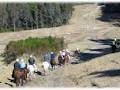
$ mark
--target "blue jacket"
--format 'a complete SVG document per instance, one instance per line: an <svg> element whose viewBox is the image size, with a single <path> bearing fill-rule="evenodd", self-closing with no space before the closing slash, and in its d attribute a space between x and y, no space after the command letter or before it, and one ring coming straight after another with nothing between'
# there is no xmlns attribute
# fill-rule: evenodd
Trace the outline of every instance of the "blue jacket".
<svg viewBox="0 0 120 90"><path fill-rule="evenodd" d="M44 57L44 61L50 62L51 56L50 58L50 54L45 54Z"/></svg>
<svg viewBox="0 0 120 90"><path fill-rule="evenodd" d="M24 62L20 62L20 67L21 69L26 67L26 64Z"/></svg>
<svg viewBox="0 0 120 90"><path fill-rule="evenodd" d="M55 53L51 54L51 60L54 60L55 58L55 54L53 54Z"/></svg>
<svg viewBox="0 0 120 90"><path fill-rule="evenodd" d="M20 63L19 62L15 62L14 65L14 69L19 69L20 67Z"/></svg>

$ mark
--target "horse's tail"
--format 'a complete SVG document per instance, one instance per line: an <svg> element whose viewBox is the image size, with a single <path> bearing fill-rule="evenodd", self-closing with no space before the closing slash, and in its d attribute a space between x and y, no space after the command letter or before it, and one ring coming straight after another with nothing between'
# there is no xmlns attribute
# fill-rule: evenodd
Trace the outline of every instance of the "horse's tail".
<svg viewBox="0 0 120 90"><path fill-rule="evenodd" d="M44 64L42 65L44 73L45 74L47 74L49 70L49 65L48 64Z"/></svg>
<svg viewBox="0 0 120 90"><path fill-rule="evenodd" d="M67 55L65 55L64 62L64 64L69 62L69 56Z"/></svg>

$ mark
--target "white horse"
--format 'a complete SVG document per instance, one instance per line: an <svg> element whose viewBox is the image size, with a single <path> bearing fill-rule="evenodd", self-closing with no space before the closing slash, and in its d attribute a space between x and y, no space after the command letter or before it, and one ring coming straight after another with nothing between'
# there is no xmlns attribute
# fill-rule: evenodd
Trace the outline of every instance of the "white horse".
<svg viewBox="0 0 120 90"><path fill-rule="evenodd" d="M43 72L44 70L44 75L47 75L49 71L50 63L49 63L46 61L45 60L42 64Z"/></svg>
<svg viewBox="0 0 120 90"><path fill-rule="evenodd" d="M35 78L35 72L37 72L37 70L38 70L36 65L35 64L31 65L29 64L28 63L27 68L29 71L28 76L29 80L33 80L31 79Z"/></svg>

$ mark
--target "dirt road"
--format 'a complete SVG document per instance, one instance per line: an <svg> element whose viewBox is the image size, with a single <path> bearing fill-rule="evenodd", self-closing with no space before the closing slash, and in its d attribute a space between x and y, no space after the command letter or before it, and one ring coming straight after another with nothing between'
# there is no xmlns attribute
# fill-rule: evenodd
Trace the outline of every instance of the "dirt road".
<svg viewBox="0 0 120 90"><path fill-rule="evenodd" d="M31 87L82 87L106 87L119 86L119 81L120 81L118 73L114 75L111 75L111 73L118 72L120 72L119 67L120 69L120 66L119 53L113 54L110 53L110 47L108 44L110 43L105 40L116 37L116 32L118 37L120 36L120 35L119 31L114 31L120 27L116 27L108 23L100 21L100 20L96 19L99 18L101 14L100 11L100 6L97 6L97 4L88 4L84 5L78 5L74 7L75 9L71 18L68 24L63 26L51 28L45 28L37 30L25 31L16 32L0 33L0 48L1 54L4 50L5 46L9 41L13 40L24 39L30 37L30 36L35 37L41 37L50 35L60 37L64 37L66 42L68 43L68 48L71 50L75 50L77 47L80 48L82 57L81 56L81 60L85 61L85 60L89 62L87 62L79 64L70 64L66 66L62 67L57 67L56 70L50 72L48 76L43 76L37 75L36 79L26 84L26 86ZM1 67L0 69L1 73L0 82L1 80L0 86L3 87L11 87L16 85L8 80L8 77L10 80L10 74L12 71L12 64L5 66L4 67L3 62L0 63ZM75 58L71 58L71 62L75 62ZM38 66L41 72L41 67L38 63ZM99 77L99 74L104 76ZM1 60L2 62L2 57Z"/></svg>

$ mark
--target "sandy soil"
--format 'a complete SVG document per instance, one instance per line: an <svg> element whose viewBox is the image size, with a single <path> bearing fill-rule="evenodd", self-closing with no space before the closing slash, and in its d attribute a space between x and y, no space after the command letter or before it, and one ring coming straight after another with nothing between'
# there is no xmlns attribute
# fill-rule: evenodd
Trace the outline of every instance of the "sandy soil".
<svg viewBox="0 0 120 90"><path fill-rule="evenodd" d="M71 18L68 24L63 26L50 28L45 28L33 30L29 31L29 30L17 32L14 32L0 33L0 53L4 52L4 49L6 45L9 41L14 40L24 39L30 37L42 37L51 35L54 36L60 37L64 37L68 45L68 47L71 51L77 49L75 48L79 47L82 53L81 60L82 61L86 60L87 62L82 63L78 64L70 64L66 66L62 67L57 67L56 70L50 72L48 76L43 76L37 75L36 79L26 84L25 87L119 87L120 81L119 75L120 69L120 64L119 55L120 53L116 53L112 54L110 51L110 47L109 42L104 40L110 39L115 37L119 38L120 36L120 31L118 31L119 27L116 27L109 23L100 21L100 20L96 19L99 18L101 14L100 10L100 6L97 6L97 4L88 4L84 5L78 5L74 7L75 9ZM0 87L14 87L15 85L14 83L10 82L11 76L10 77L13 68L13 64L7 65L9 66L3 65L2 59L4 58L0 57L1 62L0 63L1 68L0 69L1 74L0 81ZM71 62L75 62L75 58L71 56ZM42 71L41 66L42 65L38 64L40 71Z"/></svg>

